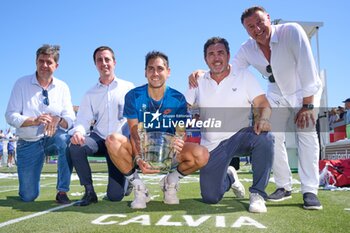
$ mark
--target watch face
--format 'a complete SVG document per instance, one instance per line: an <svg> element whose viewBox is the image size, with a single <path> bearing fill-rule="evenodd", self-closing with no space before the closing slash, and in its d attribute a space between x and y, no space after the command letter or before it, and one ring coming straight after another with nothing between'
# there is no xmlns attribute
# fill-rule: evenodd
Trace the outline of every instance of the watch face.
<svg viewBox="0 0 350 233"><path fill-rule="evenodd" d="M303 107L304 108L311 110L314 109L314 105L312 104L304 104Z"/></svg>

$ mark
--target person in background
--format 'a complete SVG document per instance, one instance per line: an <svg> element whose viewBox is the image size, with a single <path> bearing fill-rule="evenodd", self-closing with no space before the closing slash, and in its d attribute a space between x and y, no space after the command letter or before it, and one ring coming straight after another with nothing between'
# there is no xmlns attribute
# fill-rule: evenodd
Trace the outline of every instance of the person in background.
<svg viewBox="0 0 350 233"><path fill-rule="evenodd" d="M22 201L28 202L33 201L39 196L40 190L40 178L46 153L54 153L58 155L58 168L56 203L65 204L71 203L66 193L69 191L72 168L67 156L67 148L69 141L69 136L65 131L72 126L75 116L71 100L70 90L66 83L54 77L54 73L59 65L60 46L44 45L36 51L36 73L23 77L17 80L12 90L5 115L8 124L16 128L16 133L18 137L17 148L17 167L19 183L19 195Z"/></svg>
<svg viewBox="0 0 350 233"><path fill-rule="evenodd" d="M7 149L7 155L8 153L7 162L7 167L11 168L14 165L15 161L14 163L15 153L16 155L15 150L16 139L15 135L10 132L9 133L6 137L8 138Z"/></svg>
<svg viewBox="0 0 350 233"><path fill-rule="evenodd" d="M3 144L4 146L3 141L5 137L5 136L2 129L1 131L0 129L0 167L2 167L3 150Z"/></svg>
<svg viewBox="0 0 350 233"><path fill-rule="evenodd" d="M333 124L339 120L339 118L340 120L339 115L336 108L332 108L329 112L328 121L329 125L329 129L332 130L333 130Z"/></svg>
<svg viewBox="0 0 350 233"><path fill-rule="evenodd" d="M342 102L345 104L346 113L345 116L344 120L345 118L346 132L347 138L350 139L350 98L347 99Z"/></svg>
<svg viewBox="0 0 350 233"><path fill-rule="evenodd" d="M184 96L179 92L165 84L170 75L170 70L168 58L164 53L157 51L153 51L146 54L145 70L145 74L148 84L132 89L125 97L125 102L124 115L127 119L131 134L129 139L119 134L113 134L107 137L106 144L113 162L134 187L134 192L135 196L130 208L137 209L143 209L150 200L148 189L138 174L135 165L138 165L144 174L156 173L161 171L155 170L151 170L149 166L140 156L141 151L140 146L140 136L138 133L139 123L146 132L166 132L172 134L178 133L173 124L181 124L182 121L186 121L187 109L187 104ZM160 184L161 188L164 193L163 199L165 204L179 204L179 199L176 194L179 188L179 180L203 167L207 163L208 157L208 152L206 148L195 143L185 143L183 136L178 136L173 143L176 153L176 157L177 164L176 168L161 179ZM171 119L171 127L165 127L163 122ZM146 115L153 115L152 119L148 119ZM148 127L149 123L152 126Z"/></svg>
<svg viewBox="0 0 350 233"><path fill-rule="evenodd" d="M132 83L115 77L115 71L116 61L114 52L109 46L102 46L95 49L93 56L93 60L99 75L98 82L86 92L80 105L77 115L77 119L73 128L69 132L71 136L70 155L74 167L79 177L80 183L85 189L85 193L81 200L73 204L76 206L86 206L98 202L98 198L94 189L90 164L89 165L88 156L102 156L106 158L108 170L107 198L112 201L119 201L123 199L125 194L125 188L127 184L123 175L114 165L111 160L105 145L105 140L108 135L116 132L128 136L126 121L123 117L124 97L127 92L135 86Z"/></svg>
<svg viewBox="0 0 350 233"><path fill-rule="evenodd" d="M189 105L197 104L200 109L200 115L203 120L212 119L220 119L222 125L220 130L202 129L201 144L208 148L210 155L207 165L200 170L200 178L201 194L204 202L214 204L221 200L225 192L231 189L238 198L243 198L245 194L244 186L240 183L235 169L229 164L234 157L251 155L252 159L253 182L250 188L250 198L249 211L255 213L262 213L267 212L264 199L268 197L265 190L269 180L273 159L273 137L270 132L271 126L269 121L271 109L264 92L253 75L246 69L238 69L229 65L230 55L229 45L226 39L219 37L214 37L207 40L204 46L204 59L210 70L197 78L197 88L189 88L186 94L186 99ZM250 126L251 107L252 103L257 115L254 121L254 126Z"/></svg>

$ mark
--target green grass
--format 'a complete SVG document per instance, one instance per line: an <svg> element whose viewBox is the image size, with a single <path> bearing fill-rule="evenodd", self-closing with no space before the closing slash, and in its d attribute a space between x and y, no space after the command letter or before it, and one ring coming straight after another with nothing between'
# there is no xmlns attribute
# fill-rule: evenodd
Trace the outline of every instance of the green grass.
<svg viewBox="0 0 350 233"><path fill-rule="evenodd" d="M201 202L198 178L197 174L182 180L179 193L180 205L165 205L162 201L162 195L158 183L159 177L148 176L145 180L153 198L145 210L133 210L128 206L134 195L127 197L121 202L111 202L102 199L106 188L107 179L106 172L106 164L96 163L91 165L94 172L94 180L95 188L99 196L99 202L86 207L78 207L70 206L54 211L1 227L0 232L36 232L126 232L218 232L316 232L349 232L350 226L350 211L345 209L350 209L350 191L335 191L335 192L320 190L319 197L324 207L323 211L307 211L302 208L302 195L298 191L301 185L294 185L295 192L292 199L277 203L267 202L268 213L264 214L252 214L247 211L249 204L248 198L242 199L235 199L232 192L227 192L220 203L213 205L205 204ZM0 176L0 224L16 219L45 211L59 206L54 202L56 181L56 164L45 165L41 183L42 187L40 197L33 203L22 203L18 197L18 182L16 176L6 178ZM80 194L84 191L74 173L69 197L74 201L81 198ZM252 177L248 167L243 166L239 176L248 191ZM15 174L16 169L0 168L0 174ZM275 185L271 182L267 189L268 194L275 190ZM97 224L97 219L110 215L101 221L102 225ZM258 223L267 228L261 229L257 228ZM298 174L293 174L294 178L298 179ZM221 222L221 227L217 226L217 222ZM196 222L198 226L194 226Z"/></svg>

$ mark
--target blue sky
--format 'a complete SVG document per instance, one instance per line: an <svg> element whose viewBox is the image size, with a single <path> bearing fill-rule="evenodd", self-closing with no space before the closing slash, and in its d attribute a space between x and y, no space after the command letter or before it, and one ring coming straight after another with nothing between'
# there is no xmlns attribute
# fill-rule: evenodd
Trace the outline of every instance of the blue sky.
<svg viewBox="0 0 350 233"><path fill-rule="evenodd" d="M229 40L232 56L237 51L240 45L249 37L240 22L240 15L244 9L253 5L262 5L267 9L272 19L281 19L291 21L324 22L324 26L319 29L320 68L326 70L327 78L328 106L336 106L343 105L342 101L350 97L349 82L347 78L350 47L348 17L350 2L346 0L332 1L312 0L314 1L302 0L285 1L277 0L260 1L240 0L143 0L102 0L94 1L72 0L49 1L31 0L2 1L0 19L1 30L0 59L0 129L8 128L4 116L7 104L13 84L20 77L35 72L35 51L44 43L61 45L60 65L54 76L63 80L70 86L73 105L79 105L83 95L91 86L97 82L98 76L92 57L93 50L100 45L107 45L113 48L116 54L116 76L131 81L137 86L146 83L144 75L144 58L146 53L152 50L164 51L170 58L171 74L168 84L182 92L186 91L188 74L196 68L207 68L203 58L203 45L207 39L213 36L220 36ZM262 86L265 88L267 82L257 74Z"/></svg>

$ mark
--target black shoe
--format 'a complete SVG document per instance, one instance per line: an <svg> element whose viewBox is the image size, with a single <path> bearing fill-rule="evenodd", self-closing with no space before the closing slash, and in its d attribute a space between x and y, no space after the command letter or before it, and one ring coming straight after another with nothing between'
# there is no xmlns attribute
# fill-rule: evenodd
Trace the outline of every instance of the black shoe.
<svg viewBox="0 0 350 233"><path fill-rule="evenodd" d="M291 193L291 191L288 191L283 188L278 188L278 189L267 197L267 200L270 201L277 202L292 198Z"/></svg>
<svg viewBox="0 0 350 233"><path fill-rule="evenodd" d="M306 193L304 193L303 196L304 203L303 208L309 210L321 210L323 208L316 195L312 193L308 192Z"/></svg>
<svg viewBox="0 0 350 233"><path fill-rule="evenodd" d="M60 204L67 204L71 203L71 202L66 193L67 192L58 192L56 196L56 202Z"/></svg>
<svg viewBox="0 0 350 233"><path fill-rule="evenodd" d="M74 202L74 206L86 206L91 204L92 203L97 203L98 201L97 196L95 192L85 192L84 196L83 197L79 202L78 200L75 204Z"/></svg>

